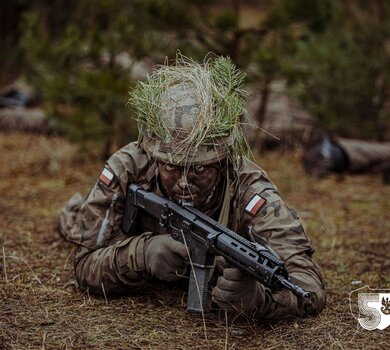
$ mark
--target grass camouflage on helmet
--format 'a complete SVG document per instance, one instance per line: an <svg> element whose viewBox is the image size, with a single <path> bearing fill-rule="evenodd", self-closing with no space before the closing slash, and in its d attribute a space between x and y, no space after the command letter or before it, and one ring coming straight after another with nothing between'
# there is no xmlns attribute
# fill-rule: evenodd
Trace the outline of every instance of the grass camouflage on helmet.
<svg viewBox="0 0 390 350"><path fill-rule="evenodd" d="M247 153L248 149L246 141L240 125L241 121L247 117L245 106L246 92L241 88L245 78L245 74L237 69L230 59L220 56L206 57L203 64L199 64L179 54L172 66L167 63L158 67L144 82L139 82L130 93L129 104L135 108L135 119L138 123L139 133L139 141L150 156L160 161L182 165L214 163L227 158L234 162L239 156Z"/></svg>

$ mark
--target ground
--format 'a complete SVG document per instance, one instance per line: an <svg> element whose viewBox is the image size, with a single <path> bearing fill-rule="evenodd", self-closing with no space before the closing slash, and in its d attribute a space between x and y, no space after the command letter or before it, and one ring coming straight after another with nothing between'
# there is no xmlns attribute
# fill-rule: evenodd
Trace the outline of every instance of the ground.
<svg viewBox="0 0 390 350"><path fill-rule="evenodd" d="M300 152L286 153L271 153L259 156L258 160L276 184L287 203L298 211L316 250L315 259L322 269L328 293L327 306L318 317L288 320L270 323L239 320L206 313L204 323L201 317L186 314L185 295L179 290L150 290L136 297L107 300L80 292L75 281L72 261L73 247L60 239L55 230L56 219L63 204L76 191L86 194L101 170L103 162L91 162L75 156L76 147L61 139L47 136L2 133L0 140L0 349L264 349L390 349L390 329L370 331L363 329L351 313L349 293L368 284L372 288L390 288L390 186L383 186L380 175L331 177L320 181L304 176L300 160ZM352 298L352 311L356 311L355 293Z"/></svg>

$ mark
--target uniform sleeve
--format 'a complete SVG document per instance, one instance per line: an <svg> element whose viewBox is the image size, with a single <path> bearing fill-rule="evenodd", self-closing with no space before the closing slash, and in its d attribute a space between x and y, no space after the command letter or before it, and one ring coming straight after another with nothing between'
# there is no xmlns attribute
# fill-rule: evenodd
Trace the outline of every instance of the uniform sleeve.
<svg viewBox="0 0 390 350"><path fill-rule="evenodd" d="M135 232L130 236L121 231L121 225L124 208L125 189L122 184L128 181L128 175L117 166L112 166L113 162L108 162L105 167L105 173L108 178L99 179L88 195L81 208L73 228L75 236L80 237L78 246L75 256L75 271L80 288L95 294L106 295L116 295L128 293L141 286L145 283L143 251L144 242L151 235L147 233Z"/></svg>
<svg viewBox="0 0 390 350"><path fill-rule="evenodd" d="M259 302L256 314L261 319L279 319L291 316L298 316L313 315L319 313L325 305L325 292L319 266L311 259L314 251L295 211L287 206L280 197L275 187L269 182L265 180L259 180L250 186L245 192L242 198L242 210L243 233L247 232L256 241L271 248L285 263L285 267L289 274L290 280L313 294L312 302L310 306L302 304L292 292L285 290L274 292L260 284L256 286L262 290L262 298Z"/></svg>

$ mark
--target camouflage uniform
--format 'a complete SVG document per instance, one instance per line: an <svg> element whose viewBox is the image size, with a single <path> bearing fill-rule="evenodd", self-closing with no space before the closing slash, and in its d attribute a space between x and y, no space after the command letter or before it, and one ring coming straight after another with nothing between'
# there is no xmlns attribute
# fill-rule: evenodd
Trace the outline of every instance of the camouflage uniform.
<svg viewBox="0 0 390 350"><path fill-rule="evenodd" d="M136 143L130 143L112 156L104 166L112 172L114 176L109 186L99 180L88 195L79 210L73 226L69 230L69 220L64 220L70 211L65 210L60 221L60 228L65 238L76 243L78 247L75 258L75 268L77 279L81 288L97 294L113 295L124 294L142 287L150 277L146 274L142 256L145 242L156 229L158 221L145 217L140 220L143 224L142 230L127 235L120 229L124 208L124 199L128 183L137 183L145 189L161 195L158 179L159 175L156 161ZM319 267L312 259L313 249L294 210L287 207L280 197L275 186L260 167L246 158L241 158L237 174L228 168L225 180L225 191L219 190L219 204L218 213L210 213L220 222L248 239L253 239L272 248L284 261L292 281L314 295L312 307L304 310L292 293L286 290L274 293L261 285L263 299L258 301L256 316L265 319L277 319L293 315L300 316L319 313L325 305L325 292ZM248 213L245 209L255 194L259 194L266 199L266 204L254 215Z"/></svg>

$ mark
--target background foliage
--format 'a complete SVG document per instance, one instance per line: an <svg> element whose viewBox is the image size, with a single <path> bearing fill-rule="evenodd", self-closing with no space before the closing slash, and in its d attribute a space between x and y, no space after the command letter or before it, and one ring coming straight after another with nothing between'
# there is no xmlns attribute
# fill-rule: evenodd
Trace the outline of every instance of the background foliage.
<svg viewBox="0 0 390 350"><path fill-rule="evenodd" d="M125 104L127 92L137 78L134 72L136 62L161 63L167 58L173 59L178 49L185 55L200 61L209 51L230 56L239 67L248 73L248 82L261 96L262 103L253 117L260 125L263 121L271 82L283 79L288 83L289 91L326 128L343 136L376 140L390 140L388 116L390 108L389 96L390 70L387 63L390 55L390 3L382 0L363 1L311 0L233 1L197 0L189 2L170 0L78 0L45 1L5 0L0 17L1 55L0 82L4 84L18 76L23 75L40 94L52 121L53 130L79 141L85 149L92 141L104 157L129 140L136 138L136 129L129 117L132 112Z"/></svg>

